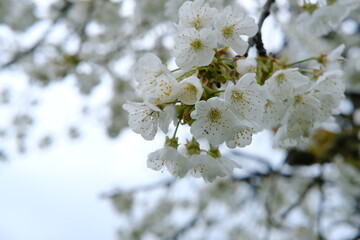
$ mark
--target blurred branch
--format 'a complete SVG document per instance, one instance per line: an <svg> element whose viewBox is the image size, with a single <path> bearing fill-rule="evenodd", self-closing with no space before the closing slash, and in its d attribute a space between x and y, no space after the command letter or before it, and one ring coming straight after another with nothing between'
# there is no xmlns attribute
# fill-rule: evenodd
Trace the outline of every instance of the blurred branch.
<svg viewBox="0 0 360 240"><path fill-rule="evenodd" d="M270 9L273 3L275 3L275 0L267 0L267 1L264 6L259 19L258 26L258 31L255 36L251 37L249 40L249 46L245 54L245 56L247 56L249 49L254 45L256 45L256 48L258 52L258 55L261 56L266 57L267 55L267 53L262 40L262 36L261 32L262 26L265 20L270 14Z"/></svg>
<svg viewBox="0 0 360 240"><path fill-rule="evenodd" d="M322 214L322 205L325 197L324 194L322 187L324 182L324 180L322 176L323 172L323 167L324 166L320 165L320 173L317 177L312 179L300 194L296 201L287 208L280 216L282 220L286 218L289 214L294 209L302 203L309 192L313 187L317 185L319 186L320 194L320 200L319 205L317 218L317 222L318 236L320 236L320 222Z"/></svg>
<svg viewBox="0 0 360 240"><path fill-rule="evenodd" d="M305 188L294 203L291 205L280 215L282 219L286 218L288 215L293 209L301 204L307 195L310 190L315 186L317 182L315 181L311 181Z"/></svg>
<svg viewBox="0 0 360 240"><path fill-rule="evenodd" d="M52 22L40 38L33 46L28 49L21 52L16 53L11 60L4 64L0 66L0 71L14 64L24 57L34 52L45 40L53 28L67 13L73 4L73 2L69 1L65 1L63 7L59 9L59 14Z"/></svg>
<svg viewBox="0 0 360 240"><path fill-rule="evenodd" d="M86 33L86 28L87 26L90 22L92 18L93 14L95 10L95 4L94 0L93 0L89 2L89 5L87 10L86 17L84 22L80 28L79 33L80 38L80 42L79 47L76 54L74 55L79 55L80 51L81 52L83 44L87 38L88 37Z"/></svg>
<svg viewBox="0 0 360 240"><path fill-rule="evenodd" d="M269 160L257 155L248 153L241 151L232 151L231 153L236 156L248 159L253 160L262 164L265 165L268 171L268 172L272 172L273 170L272 166L270 164L271 160L270 162Z"/></svg>
<svg viewBox="0 0 360 240"><path fill-rule="evenodd" d="M200 218L199 214L197 214L192 218L191 218L189 222L188 222L176 232L175 233L174 235L169 238L165 239L168 240L178 240L180 236L187 232L189 230L197 223Z"/></svg>
<svg viewBox="0 0 360 240"><path fill-rule="evenodd" d="M118 188L113 190L112 192L102 194L101 197L104 198L111 198L119 194L121 194L124 192L130 192L134 193L146 191L150 191L156 189L164 187L168 188L172 186L175 182L175 179L167 179L169 180L164 180L147 185L144 185L133 188L129 190L123 190Z"/></svg>
<svg viewBox="0 0 360 240"><path fill-rule="evenodd" d="M271 231L273 224L274 226L272 216L271 205L270 205L273 199L274 194L276 190L276 183L275 181L276 179L274 175L271 175L270 181L271 181L267 194L264 204L265 209L266 213L266 224L265 229L264 240L270 239L271 237Z"/></svg>
<svg viewBox="0 0 360 240"><path fill-rule="evenodd" d="M323 188L323 184L322 177L320 177L320 181L318 181L319 192L320 196L319 197L319 203L317 216L316 221L317 230L318 240L323 240L324 238L321 232L321 222L323 214L323 207L325 199L325 196Z"/></svg>

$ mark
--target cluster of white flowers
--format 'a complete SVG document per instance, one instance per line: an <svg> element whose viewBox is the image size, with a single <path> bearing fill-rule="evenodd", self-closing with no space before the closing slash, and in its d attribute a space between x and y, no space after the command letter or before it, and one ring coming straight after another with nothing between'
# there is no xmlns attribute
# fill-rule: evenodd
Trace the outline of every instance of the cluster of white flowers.
<svg viewBox="0 0 360 240"><path fill-rule="evenodd" d="M222 44L226 46L230 46L237 54L242 55L247 51L248 43L241 38L245 36L251 37L257 33L258 28L253 19L247 16L240 10L234 10L229 6L223 9L219 14L217 9L211 7L202 0L196 0L193 2L187 1L179 8L179 14L178 35L175 40L175 54L176 64L184 70L188 70L195 66L205 66L211 63L215 54L213 50L218 44Z"/></svg>
<svg viewBox="0 0 360 240"><path fill-rule="evenodd" d="M300 14L297 20L297 28L300 33L307 35L320 36L328 34L331 31L337 28L344 19L349 16L352 11L360 6L360 1L356 0L343 0L339 1L335 1L333 4L320 7L318 7L312 12L306 11Z"/></svg>
<svg viewBox="0 0 360 240"><path fill-rule="evenodd" d="M234 168L239 167L238 163L222 157L218 146L224 143L230 148L243 147L251 143L253 134L266 129L275 129L274 147L292 147L304 142L311 134L313 130L329 119L343 97L344 87L341 70L326 70L325 62L336 61L335 52L329 60L324 54L317 60L323 64L311 74L305 75L301 73L303 69L292 68L294 64L281 63L273 58L249 59L241 56L247 51L248 43L242 39L241 35L254 36L258 29L253 19L238 11L233 11L231 7L227 7L222 11L212 8L201 0L195 0L194 2L186 1L179 9L178 35L175 40L175 61L180 68L170 71L156 55L149 53L140 58L135 76L143 101L139 103L131 102L124 104L124 109L130 113L129 124L133 131L150 141L154 138L159 128L166 134L172 121L176 126L172 137L167 137L163 148L149 154L147 166L157 171L166 168L173 176L182 177L188 174L198 177L203 177L205 181L212 181L218 177L230 176ZM176 134L180 125L189 125L192 137L186 144L180 145ZM207 139L208 150L200 148L199 139ZM240 55L230 58L229 47ZM268 63L272 64L270 68L261 68ZM223 48L217 48L219 44Z"/></svg>

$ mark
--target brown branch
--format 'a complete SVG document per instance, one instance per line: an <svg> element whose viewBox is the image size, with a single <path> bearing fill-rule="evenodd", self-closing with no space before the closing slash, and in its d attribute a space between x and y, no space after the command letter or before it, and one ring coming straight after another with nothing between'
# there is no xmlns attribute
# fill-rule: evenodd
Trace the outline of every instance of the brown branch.
<svg viewBox="0 0 360 240"><path fill-rule="evenodd" d="M259 56L266 57L267 55L267 53L262 40L262 36L261 32L262 26L265 20L270 14L270 9L273 3L275 3L275 0L267 0L267 1L264 6L261 14L259 19L258 26L258 31L256 34L256 35L249 39L249 46L245 54L245 56L247 55L250 48L255 45Z"/></svg>

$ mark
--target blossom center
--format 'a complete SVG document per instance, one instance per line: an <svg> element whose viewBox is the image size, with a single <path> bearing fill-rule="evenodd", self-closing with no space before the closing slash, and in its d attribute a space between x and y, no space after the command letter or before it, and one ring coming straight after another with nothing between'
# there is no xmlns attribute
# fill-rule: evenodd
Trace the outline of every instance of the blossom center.
<svg viewBox="0 0 360 240"><path fill-rule="evenodd" d="M277 75L276 78L277 82L280 84L285 82L285 74L283 73L281 73Z"/></svg>
<svg viewBox="0 0 360 240"><path fill-rule="evenodd" d="M247 103L248 104L249 104L251 103L243 98L243 93L241 91L235 90L233 92L232 90L232 94L231 96L232 102L238 102L242 100L243 101Z"/></svg>
<svg viewBox="0 0 360 240"><path fill-rule="evenodd" d="M220 119L222 115L220 110L217 108L211 108L208 114L208 116L207 116L210 121L215 122Z"/></svg>
<svg viewBox="0 0 360 240"><path fill-rule="evenodd" d="M228 26L222 29L223 36L226 38L228 38L232 36L234 31L234 25L230 25L232 26Z"/></svg>
<svg viewBox="0 0 360 240"><path fill-rule="evenodd" d="M164 71L161 70L157 71L154 75L155 78L157 78L163 74L163 72Z"/></svg>
<svg viewBox="0 0 360 240"><path fill-rule="evenodd" d="M295 97L295 104L303 104L304 103L303 100L302 96L298 95L296 96Z"/></svg>
<svg viewBox="0 0 360 240"><path fill-rule="evenodd" d="M191 84L188 83L185 89L191 94L196 94L197 90L195 86Z"/></svg>
<svg viewBox="0 0 360 240"><path fill-rule="evenodd" d="M199 15L197 15L195 20L191 22L191 24L194 28L198 30L202 28L202 21Z"/></svg>
<svg viewBox="0 0 360 240"><path fill-rule="evenodd" d="M197 39L190 43L190 44L193 48L194 50L198 51L202 49L203 48L203 44L200 39Z"/></svg>

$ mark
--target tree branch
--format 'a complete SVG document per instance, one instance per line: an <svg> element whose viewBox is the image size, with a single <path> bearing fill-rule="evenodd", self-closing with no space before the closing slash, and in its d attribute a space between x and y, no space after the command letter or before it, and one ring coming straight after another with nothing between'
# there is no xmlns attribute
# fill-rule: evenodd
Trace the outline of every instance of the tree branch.
<svg viewBox="0 0 360 240"><path fill-rule="evenodd" d="M276 176L272 175L270 179L271 182L268 190L266 198L264 204L265 209L266 213L266 222L264 238L262 239L267 240L271 238L271 231L273 227L273 220L272 216L271 203L273 199L273 197L276 191Z"/></svg>
<svg viewBox="0 0 360 240"><path fill-rule="evenodd" d="M267 172L272 172L274 171L271 165L270 164L271 161L270 161L267 159L257 155L249 153L247 153L243 151L231 151L230 153L234 155L234 156L241 157L243 158L252 160L262 164L267 168Z"/></svg>
<svg viewBox="0 0 360 240"><path fill-rule="evenodd" d="M265 20L270 14L270 9L273 3L275 3L275 0L267 0L267 1L264 6L261 14L259 19L258 26L258 31L256 35L249 39L249 46L245 54L245 56L247 55L250 48L255 44L259 56L266 57L267 55L267 53L262 40L262 36L261 32L262 26Z"/></svg>
<svg viewBox="0 0 360 240"><path fill-rule="evenodd" d="M200 218L199 214L196 214L193 218L177 231L174 234L174 235L166 239L167 240L178 240L180 236L187 232L189 230L197 223Z"/></svg>
<svg viewBox="0 0 360 240"><path fill-rule="evenodd" d="M110 192L101 194L101 196L99 197L106 198L112 198L115 196L124 192L130 192L135 193L140 192L149 191L160 188L164 187L168 188L175 184L175 179L171 178L171 179L164 180L146 185L139 186L131 189L129 190L123 190L118 188L113 190Z"/></svg>
<svg viewBox="0 0 360 240"><path fill-rule="evenodd" d="M324 238L321 231L321 222L323 215L323 207L325 199L325 196L323 187L324 183L323 174L323 165L320 165L320 174L318 178L317 177L317 181L319 189L319 199L318 210L316 220L316 228L318 239L319 240L324 240Z"/></svg>
<svg viewBox="0 0 360 240"><path fill-rule="evenodd" d="M305 188L303 191L294 203L292 204L280 215L282 219L286 218L289 213L296 207L302 203L302 202L305 198L309 191L316 185L316 181L311 181Z"/></svg>

